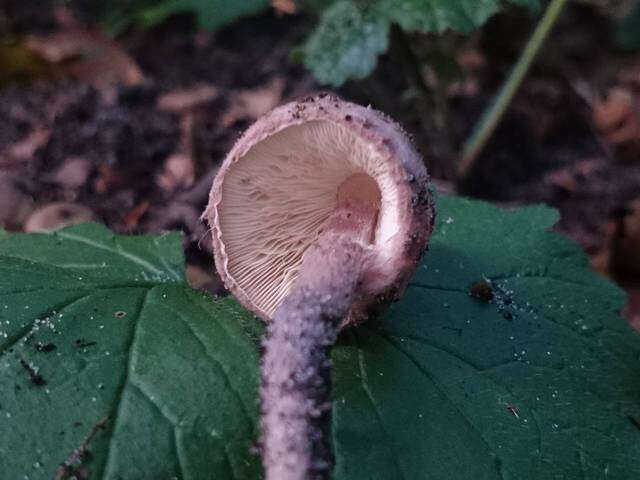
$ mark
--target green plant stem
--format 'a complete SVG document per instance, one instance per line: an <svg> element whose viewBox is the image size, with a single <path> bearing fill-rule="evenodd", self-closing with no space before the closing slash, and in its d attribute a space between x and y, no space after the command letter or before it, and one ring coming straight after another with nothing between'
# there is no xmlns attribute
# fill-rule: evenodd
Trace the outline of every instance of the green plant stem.
<svg viewBox="0 0 640 480"><path fill-rule="evenodd" d="M523 52L497 96L490 106L483 114L476 126L473 133L463 147L462 157L457 169L459 177L463 178L470 170L475 160L490 138L509 106L542 46L550 31L556 22L567 1L568 0L552 0L527 43Z"/></svg>

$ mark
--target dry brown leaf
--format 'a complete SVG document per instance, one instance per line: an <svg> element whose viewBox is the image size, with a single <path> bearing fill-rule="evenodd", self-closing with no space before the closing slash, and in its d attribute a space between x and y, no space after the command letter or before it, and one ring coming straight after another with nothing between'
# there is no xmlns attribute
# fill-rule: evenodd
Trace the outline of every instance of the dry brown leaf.
<svg viewBox="0 0 640 480"><path fill-rule="evenodd" d="M47 176L47 180L66 190L73 190L82 187L86 182L91 172L91 163L86 159L82 157L70 156L53 172Z"/></svg>
<svg viewBox="0 0 640 480"><path fill-rule="evenodd" d="M274 77L269 83L262 87L238 91L233 94L230 101L230 106L226 113L222 116L221 122L224 127L229 126L238 120L245 119L249 119L254 120L271 110L281 103L285 84L284 78L280 77Z"/></svg>
<svg viewBox="0 0 640 480"><path fill-rule="evenodd" d="M193 184L195 177L195 169L193 160L190 154L176 153L166 159L163 169L159 174L157 180L159 186L164 190L170 192L174 191L180 188L186 188Z"/></svg>
<svg viewBox="0 0 640 480"><path fill-rule="evenodd" d="M19 188L17 177L9 173L0 171L0 227L19 227L32 208L32 199Z"/></svg>
<svg viewBox="0 0 640 480"><path fill-rule="evenodd" d="M187 282L192 288L197 289L201 289L212 283L214 279L213 274L210 272L205 270L198 265L188 264L186 268L186 276Z"/></svg>
<svg viewBox="0 0 640 480"><path fill-rule="evenodd" d="M120 84L130 86L140 85L145 82L145 77L135 61L115 42L99 30L88 30L80 28L71 28L45 36L31 36L27 42L28 47L48 61L54 63L69 62L66 71L80 80L91 84L100 89L105 90Z"/></svg>
<svg viewBox="0 0 640 480"><path fill-rule="evenodd" d="M159 109L179 114L211 102L218 97L218 91L214 86L207 84L200 84L187 88L174 90L166 93L159 97L157 103Z"/></svg>
<svg viewBox="0 0 640 480"><path fill-rule="evenodd" d="M630 143L640 143L640 102L634 96L630 90L622 87L613 87L604 101L596 102L593 111L593 120L595 125L605 138L615 146L623 146Z"/></svg>
<svg viewBox="0 0 640 480"><path fill-rule="evenodd" d="M0 167L6 167L21 163L27 162L32 159L37 150L46 144L50 137L51 131L46 128L36 128L6 150L0 157Z"/></svg>
<svg viewBox="0 0 640 480"><path fill-rule="evenodd" d="M91 210L81 205L73 203L57 202L45 205L37 209L29 216L24 225L25 232L44 232L56 230L71 225L87 222L93 220L94 216Z"/></svg>
<svg viewBox="0 0 640 480"><path fill-rule="evenodd" d="M141 219L146 213L150 207L150 203L145 200L138 204L125 215L122 221L122 224L125 229L130 230L136 229Z"/></svg>
<svg viewBox="0 0 640 480"><path fill-rule="evenodd" d="M273 8L277 14L282 15L288 15L295 14L297 10L296 4L294 0L272 0L271 3Z"/></svg>

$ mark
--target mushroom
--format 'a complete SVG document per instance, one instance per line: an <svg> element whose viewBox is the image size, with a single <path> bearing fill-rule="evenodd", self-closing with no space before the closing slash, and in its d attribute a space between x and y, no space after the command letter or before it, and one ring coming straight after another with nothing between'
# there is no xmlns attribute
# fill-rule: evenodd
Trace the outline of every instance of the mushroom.
<svg viewBox="0 0 640 480"><path fill-rule="evenodd" d="M330 444L330 350L341 327L362 321L402 293L422 255L433 227L434 207L425 166L404 131L381 112L343 101L331 94L323 93L278 107L255 122L236 143L224 161L214 181L205 215L211 227L217 270L228 288L245 307L267 322L268 328L263 345L261 399L262 456L267 480L329 479L333 463Z"/></svg>

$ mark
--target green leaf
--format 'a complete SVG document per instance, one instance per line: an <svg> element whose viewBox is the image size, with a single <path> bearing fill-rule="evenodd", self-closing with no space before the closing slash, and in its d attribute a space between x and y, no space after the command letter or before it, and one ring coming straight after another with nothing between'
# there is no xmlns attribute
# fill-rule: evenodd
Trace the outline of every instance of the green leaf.
<svg viewBox="0 0 640 480"><path fill-rule="evenodd" d="M334 351L334 437L337 480L414 478L451 479L639 478L640 472L640 432L636 424L640 416L640 339L618 314L624 299L620 289L588 270L587 257L571 242L548 230L558 218L553 210L540 206L509 211L458 198L441 198L438 203L439 221L428 254L402 300L379 319L343 332ZM0 332L0 384L0 455L4 479L51 479L58 465L83 443L93 426L107 415L107 425L87 442L92 455L82 461L95 479L260 479L259 460L248 451L256 436L258 341L262 325L230 299L212 300L184 285L179 237L121 237L93 224L48 235L0 235ZM489 303L468 295L469 287L478 282L489 282L496 297ZM36 366L47 385L35 385L20 360ZM57 349L44 351L49 342Z"/></svg>
<svg viewBox="0 0 640 480"><path fill-rule="evenodd" d="M376 65L378 55L386 50L388 46L388 39L389 21L362 10L349 1L339 1L329 8L324 14L315 32L310 36L303 49L305 64L311 69L318 80L322 83L338 86L351 78L360 79L369 75Z"/></svg>
<svg viewBox="0 0 640 480"><path fill-rule="evenodd" d="M498 0L378 0L363 2L355 0L341 0L331 5L323 14L317 28L304 46L305 63L320 82L339 86L349 79L360 79L369 75L376 66L378 55L386 51L388 43L389 24L396 23L408 32L442 32L446 30L468 32L481 25L491 16L500 10L505 2ZM508 0L507 3L537 8L538 0Z"/></svg>
<svg viewBox="0 0 640 480"><path fill-rule="evenodd" d="M629 420L640 415L640 339L619 315L625 297L617 287L589 271L586 255L567 239L546 230L558 219L555 211L544 207L525 208L509 212L478 202L449 198L439 201L439 222L427 256L402 301L394 305L384 318L347 333L336 352L335 431L339 479L389 478L478 479L614 478L618 480L633 479L640 475L640 430ZM489 279L497 296L491 304L468 295L471 285Z"/></svg>
<svg viewBox="0 0 640 480"><path fill-rule="evenodd" d="M158 237L120 237L97 225L83 225L49 235L11 235L0 238L0 454L3 479L52 479L58 466L82 446L96 425L106 418L106 431L99 431L86 443L92 455L84 462L94 478L114 479L258 478L259 462L249 452L256 422L255 395L257 381L255 341L242 328L251 319L230 299L215 302L184 285L181 239L175 234ZM34 369L45 384L33 380Z"/></svg>

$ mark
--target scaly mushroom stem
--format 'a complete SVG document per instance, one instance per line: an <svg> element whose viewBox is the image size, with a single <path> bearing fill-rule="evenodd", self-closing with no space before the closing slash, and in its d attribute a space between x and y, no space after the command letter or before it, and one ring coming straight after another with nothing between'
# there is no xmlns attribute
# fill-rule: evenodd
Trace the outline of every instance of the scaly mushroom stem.
<svg viewBox="0 0 640 480"><path fill-rule="evenodd" d="M325 480L330 478L333 462L330 440L331 416L330 387L330 350L335 341L340 324L358 296L361 273L367 260L369 242L375 225L378 207L376 196L372 196L367 181L354 174L343 184L338 193L338 205L319 237L305 252L299 276L293 289L276 311L267 331L262 362L262 381L261 392L263 462L267 480Z"/></svg>

